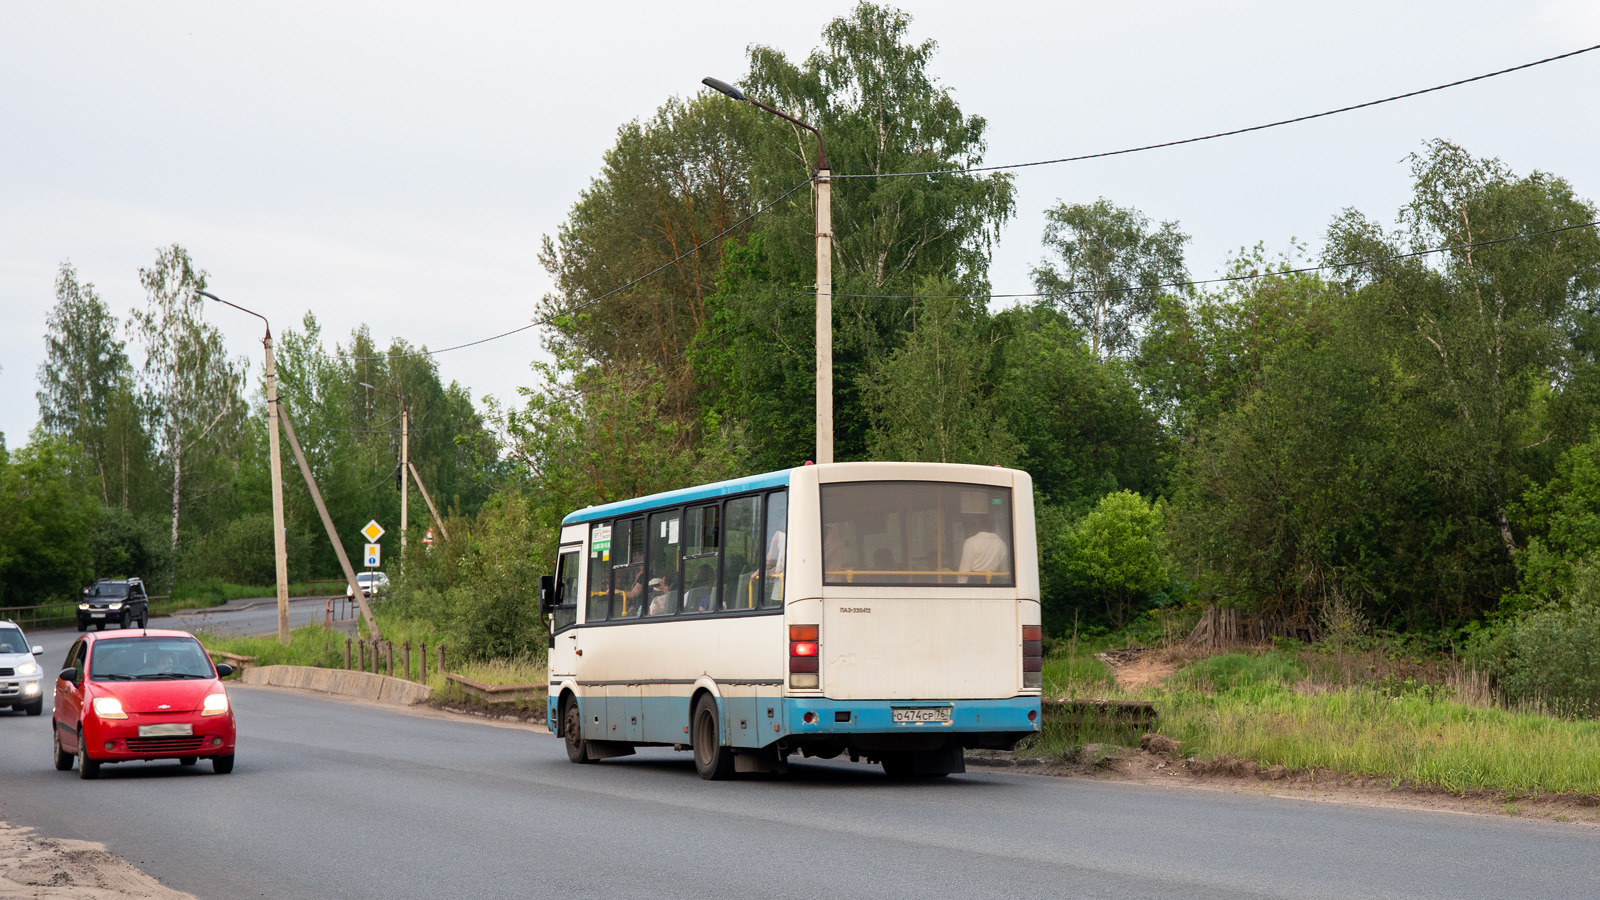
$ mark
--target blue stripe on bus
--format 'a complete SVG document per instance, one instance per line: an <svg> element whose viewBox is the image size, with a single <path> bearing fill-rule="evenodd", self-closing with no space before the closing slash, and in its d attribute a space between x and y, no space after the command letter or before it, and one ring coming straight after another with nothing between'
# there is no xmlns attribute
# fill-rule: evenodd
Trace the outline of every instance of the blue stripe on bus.
<svg viewBox="0 0 1600 900"><path fill-rule="evenodd" d="M725 742L732 747L757 748L786 736L909 733L928 731L974 733L1014 733L1038 731L1042 705L1037 695L995 700L846 701L821 698L724 697L719 704ZM678 696L590 696L579 699L587 739L630 743L689 744L689 694ZM894 723L892 710L907 707L951 707L951 723ZM555 722L557 697L549 699L549 720ZM804 713L815 712L817 722L805 724ZM849 713L849 721L839 722L834 718L837 712ZM770 719L765 711L770 706L774 713Z"/></svg>
<svg viewBox="0 0 1600 900"><path fill-rule="evenodd" d="M955 700L855 701L820 698L786 698L784 713L789 732L795 736L864 733L969 732L1022 732L1037 731L1041 713L1041 702L1039 696L1022 696L1000 700ZM951 708L951 723L894 723L892 709L909 707ZM816 721L808 725L804 720L804 713L816 712ZM835 721L835 713L848 713L851 719L846 722Z"/></svg>
<svg viewBox="0 0 1600 900"><path fill-rule="evenodd" d="M577 524L665 506L673 506L766 488L785 487L790 483L790 469L757 475L706 485L660 493L640 498L587 508L570 513L563 521L563 525Z"/></svg>

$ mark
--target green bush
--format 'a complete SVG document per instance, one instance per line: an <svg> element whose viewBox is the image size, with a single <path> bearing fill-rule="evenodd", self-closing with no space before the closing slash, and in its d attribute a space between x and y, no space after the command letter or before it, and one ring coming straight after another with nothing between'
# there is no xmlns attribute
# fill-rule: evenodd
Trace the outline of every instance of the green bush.
<svg viewBox="0 0 1600 900"><path fill-rule="evenodd" d="M209 579L240 584L276 584L275 545L271 513L245 514L211 532L184 550L181 577L182 582L204 581ZM286 533L290 581L304 581L307 577L307 562L309 558L309 538L305 532L290 528Z"/></svg>
<svg viewBox="0 0 1600 900"><path fill-rule="evenodd" d="M472 523L458 517L449 523L451 538L437 542L431 551L412 545L400 575L396 576L387 605L393 614L430 622L447 635L452 646L468 659L511 658L541 653L548 635L537 597L537 579L553 567L551 528L541 525L528 497L508 490L487 503Z"/></svg>
<svg viewBox="0 0 1600 900"><path fill-rule="evenodd" d="M1540 706L1553 714L1565 716L1600 716L1600 605L1583 603L1565 607L1553 606L1529 612L1496 630L1481 632L1467 648L1468 663L1488 675L1498 699L1511 706Z"/></svg>

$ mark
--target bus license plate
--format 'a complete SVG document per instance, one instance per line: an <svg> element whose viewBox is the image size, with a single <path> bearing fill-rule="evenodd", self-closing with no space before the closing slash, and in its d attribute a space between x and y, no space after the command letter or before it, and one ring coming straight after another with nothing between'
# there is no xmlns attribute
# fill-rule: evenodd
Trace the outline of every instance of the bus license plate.
<svg viewBox="0 0 1600 900"><path fill-rule="evenodd" d="M892 708L892 721L897 724L904 723L949 723L951 719L951 707L942 707L938 708Z"/></svg>
<svg viewBox="0 0 1600 900"><path fill-rule="evenodd" d="M138 728L140 737L157 737L188 736L192 735L192 723L167 723L165 724L142 725Z"/></svg>

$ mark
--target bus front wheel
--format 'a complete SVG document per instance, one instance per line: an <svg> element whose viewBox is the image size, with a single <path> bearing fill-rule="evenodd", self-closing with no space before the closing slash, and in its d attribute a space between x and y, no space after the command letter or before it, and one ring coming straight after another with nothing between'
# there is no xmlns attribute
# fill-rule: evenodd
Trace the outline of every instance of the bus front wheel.
<svg viewBox="0 0 1600 900"><path fill-rule="evenodd" d="M724 780L732 774L734 765L732 749L720 745L720 722L715 698L708 694L701 697L694 710L692 732L692 745L696 768L701 778L708 780Z"/></svg>
<svg viewBox="0 0 1600 900"><path fill-rule="evenodd" d="M582 737L582 721L578 703L574 699L567 703L563 718L563 726L565 745L569 761L579 764L587 764L596 760L588 754L587 744Z"/></svg>

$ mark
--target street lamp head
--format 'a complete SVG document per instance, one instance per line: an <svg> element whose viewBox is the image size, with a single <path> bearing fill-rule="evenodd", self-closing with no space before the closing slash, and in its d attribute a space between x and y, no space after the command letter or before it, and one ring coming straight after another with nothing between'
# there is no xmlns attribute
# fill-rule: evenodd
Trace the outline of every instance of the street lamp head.
<svg viewBox="0 0 1600 900"><path fill-rule="evenodd" d="M703 84L738 101L746 101L747 97L737 88L716 78L707 77L702 79Z"/></svg>
<svg viewBox="0 0 1600 900"><path fill-rule="evenodd" d="M360 386L373 390L378 390L373 386L364 382L360 382Z"/></svg>
<svg viewBox="0 0 1600 900"><path fill-rule="evenodd" d="M271 337L270 323L265 316L261 314L225 300L207 291L198 289L195 291L199 295L247 313L261 319L266 325L266 336L269 341Z"/></svg>

